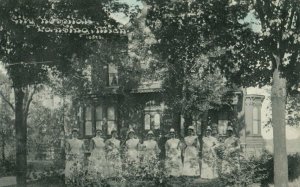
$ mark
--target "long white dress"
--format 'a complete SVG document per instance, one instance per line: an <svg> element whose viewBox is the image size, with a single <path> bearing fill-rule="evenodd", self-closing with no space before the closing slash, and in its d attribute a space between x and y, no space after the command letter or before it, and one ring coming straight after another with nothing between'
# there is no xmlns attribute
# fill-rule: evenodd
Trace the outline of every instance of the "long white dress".
<svg viewBox="0 0 300 187"><path fill-rule="evenodd" d="M166 153L165 167L168 174L168 175L175 176L180 176L182 171L182 161L181 157L180 140L178 139L173 138L168 140L167 141L165 145Z"/></svg>
<svg viewBox="0 0 300 187"><path fill-rule="evenodd" d="M138 175L139 175L139 168L140 160L138 148L139 143L139 139L133 138L128 140L127 139L125 146L125 158L124 163L125 175L130 177L134 177Z"/></svg>
<svg viewBox="0 0 300 187"><path fill-rule="evenodd" d="M146 162L154 160L155 160L159 159L157 157L160 152L160 150L156 141L154 140L146 140L144 143L144 161Z"/></svg>
<svg viewBox="0 0 300 187"><path fill-rule="evenodd" d="M108 139L105 143L105 147L107 152L106 156L107 162L107 173L109 177L120 177L122 170L121 160L120 149L120 141L115 138L110 138L112 139Z"/></svg>
<svg viewBox="0 0 300 187"><path fill-rule="evenodd" d="M82 168L83 156L83 141L78 139L72 138L73 139L68 139L66 142L66 158L65 171L65 175L66 181L71 180L75 177L76 173L80 172Z"/></svg>
<svg viewBox="0 0 300 187"><path fill-rule="evenodd" d="M188 136L184 138L184 139L186 146L185 150L184 151L184 161L183 166L182 175L187 176L200 176L199 158L198 154L199 150L199 144L198 137L196 136Z"/></svg>
<svg viewBox="0 0 300 187"><path fill-rule="evenodd" d="M105 147L105 143L103 138L99 137L96 137L92 138L93 145L93 149L91 152L89 167L90 168L89 170L93 175L98 177L105 178L107 177L107 172L106 174L107 169L107 165Z"/></svg>
<svg viewBox="0 0 300 187"><path fill-rule="evenodd" d="M127 161L134 162L138 162L139 160L139 156L138 149L139 139L133 138L126 141L126 157Z"/></svg>
<svg viewBox="0 0 300 187"><path fill-rule="evenodd" d="M160 150L156 141L154 140L145 140L143 144L143 157L141 165L145 174L151 177L156 177L158 174L158 170L159 164L158 159L158 155L160 152Z"/></svg>
<svg viewBox="0 0 300 187"><path fill-rule="evenodd" d="M217 162L217 156L215 151L215 147L218 146L218 142L216 138L211 136L207 136L209 137L203 137L203 149L201 173L201 178L213 179L218 177Z"/></svg>
<svg viewBox="0 0 300 187"><path fill-rule="evenodd" d="M225 147L224 153L224 157L222 161L222 173L225 174L231 173L233 171L239 169L239 160L240 142L239 138L232 136L225 139L224 144L224 149Z"/></svg>

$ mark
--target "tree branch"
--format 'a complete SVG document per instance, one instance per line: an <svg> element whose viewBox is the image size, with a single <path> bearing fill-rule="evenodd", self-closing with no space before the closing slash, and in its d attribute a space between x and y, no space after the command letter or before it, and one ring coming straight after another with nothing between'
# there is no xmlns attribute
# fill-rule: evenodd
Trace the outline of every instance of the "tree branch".
<svg viewBox="0 0 300 187"><path fill-rule="evenodd" d="M5 96L1 90L0 93L0 94L2 98L10 107L13 111L15 111L15 107L14 106Z"/></svg>
<svg viewBox="0 0 300 187"><path fill-rule="evenodd" d="M34 84L33 90L29 95L27 101L25 105L24 111L24 115L27 116L28 114L29 108L31 103L33 99L33 95L35 94L37 90L37 86L35 85Z"/></svg>

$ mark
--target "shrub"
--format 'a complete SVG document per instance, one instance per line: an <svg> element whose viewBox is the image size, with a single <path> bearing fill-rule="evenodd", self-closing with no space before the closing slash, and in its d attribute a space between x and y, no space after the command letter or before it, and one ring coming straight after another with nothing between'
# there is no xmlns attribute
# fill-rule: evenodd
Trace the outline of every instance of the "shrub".
<svg viewBox="0 0 300 187"><path fill-rule="evenodd" d="M15 165L15 160L12 156L10 157L9 157L5 160L0 160L0 177L12 175L14 175L16 164Z"/></svg>
<svg viewBox="0 0 300 187"><path fill-rule="evenodd" d="M267 180L270 176L270 172L267 167L266 167L272 158L272 157L269 153L265 152L259 157L252 156L250 157L244 157L240 154L238 168L235 169L228 173L221 173L220 171L220 178L224 185L233 185L238 184L236 185L246 186L250 185L254 183L260 183L263 181Z"/></svg>
<svg viewBox="0 0 300 187"><path fill-rule="evenodd" d="M239 170L235 170L231 173L226 175L222 174L220 177L224 184L230 185L236 184L247 185L255 183L259 183L263 186L268 186L269 184L273 184L274 178L274 158L272 154L266 151L265 150L259 158L254 157L246 158L240 157L240 166ZM288 171L289 181L294 181L300 177L300 153L295 153L297 154L288 155Z"/></svg>
<svg viewBox="0 0 300 187"><path fill-rule="evenodd" d="M299 178L300 174L300 153L295 153L297 154L288 155L288 171L289 181L294 181L294 180Z"/></svg>
<svg viewBox="0 0 300 187"><path fill-rule="evenodd" d="M295 153L297 154L288 155L288 173L289 181L293 181L299 178L300 176L300 155L299 153ZM261 165L260 167L266 168L267 172L267 174L266 172L267 177L261 181L262 186L268 186L268 184L272 184L274 180L274 159L272 154L268 153L265 154L268 154L270 158L267 162L261 163Z"/></svg>

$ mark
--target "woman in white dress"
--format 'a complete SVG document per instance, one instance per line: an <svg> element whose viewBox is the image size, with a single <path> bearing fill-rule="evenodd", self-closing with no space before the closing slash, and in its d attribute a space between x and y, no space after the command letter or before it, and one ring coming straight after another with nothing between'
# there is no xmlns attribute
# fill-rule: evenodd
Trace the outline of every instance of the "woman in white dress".
<svg viewBox="0 0 300 187"><path fill-rule="evenodd" d="M139 139L135 137L135 133L133 129L130 129L128 133L128 140L126 141L125 148L125 154L127 161L133 162L137 162L139 161L138 146L140 141Z"/></svg>
<svg viewBox="0 0 300 187"><path fill-rule="evenodd" d="M102 137L102 130L98 129L96 131L96 135L91 141L91 153L89 167L90 168L89 170L94 177L106 178L107 174L106 172L107 170L106 154L105 149L105 143L103 138Z"/></svg>
<svg viewBox="0 0 300 187"><path fill-rule="evenodd" d="M201 178L213 179L218 177L217 162L217 157L215 149L219 144L217 139L215 137L211 136L212 130L210 126L208 126L206 130L206 135L207 136L203 137L203 148L202 152L203 152L202 158L201 173Z"/></svg>
<svg viewBox="0 0 300 187"><path fill-rule="evenodd" d="M135 137L135 133L133 129L130 129L127 134L128 139L127 140L125 144L125 150L124 148L125 154L125 169L127 173L128 176L136 176L137 174L140 162L139 152L138 149L140 141L139 139Z"/></svg>
<svg viewBox="0 0 300 187"><path fill-rule="evenodd" d="M114 128L111 132L111 136L113 136L105 142L106 155L107 163L107 171L108 177L112 177L112 178L116 177L120 177L122 169L121 163L120 146L120 142L117 138L117 132Z"/></svg>
<svg viewBox="0 0 300 187"><path fill-rule="evenodd" d="M198 154L199 154L200 143L199 145L198 137L194 135L194 128L193 126L189 126L188 129L188 137L187 135L184 139L185 146L184 153L184 159L182 175L185 176L200 176L199 158Z"/></svg>
<svg viewBox="0 0 300 187"><path fill-rule="evenodd" d="M83 141L78 139L78 129L76 128L75 127L72 131L72 138L67 140L66 143L65 149L66 155L65 174L66 183L73 182L74 182L74 179L76 179L76 175L82 170L82 164L84 155L83 152Z"/></svg>
<svg viewBox="0 0 300 187"><path fill-rule="evenodd" d="M222 164L222 173L224 174L228 174L239 169L239 165L240 147L240 142L239 138L235 137L233 133L233 128L230 126L229 125L227 129L227 133L228 137L225 140L223 146L224 146L224 150Z"/></svg>
<svg viewBox="0 0 300 187"><path fill-rule="evenodd" d="M182 171L182 167L181 150L181 144L179 139L175 138L175 130L172 128L171 128L169 133L170 137L169 141L168 139L165 145L166 155L165 166L166 170L170 176L180 176Z"/></svg>
<svg viewBox="0 0 300 187"><path fill-rule="evenodd" d="M157 143L154 139L154 135L153 131L150 130L147 134L147 140L145 141L144 142L142 146L143 150L143 161L142 166L147 175L155 177L158 173L158 169L159 165L158 158L160 151L160 150Z"/></svg>

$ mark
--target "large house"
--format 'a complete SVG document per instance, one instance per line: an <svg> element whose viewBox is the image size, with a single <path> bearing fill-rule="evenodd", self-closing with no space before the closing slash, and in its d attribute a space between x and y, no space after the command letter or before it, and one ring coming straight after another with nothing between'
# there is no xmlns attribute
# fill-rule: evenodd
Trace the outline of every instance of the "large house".
<svg viewBox="0 0 300 187"><path fill-rule="evenodd" d="M178 135L182 137L185 135L185 123L182 116L178 124L175 124L174 116L169 112L164 100L164 92L161 81L149 81L142 82L135 88L130 91L126 96L118 91L119 87L118 68L114 65L108 63L106 67L102 69L104 73L106 84L105 88L89 93L82 101L79 107L78 114L78 121L81 137L85 139L89 139L95 136L95 129L102 129L106 137L109 137L112 129L117 129L120 137L124 138L126 131L130 128L134 128L140 137L143 137L148 130L153 130L157 136L162 135L166 135L170 128L174 128L178 130ZM226 128L235 118L239 125L235 127L236 135L240 137L241 142L244 149L248 153L259 153L264 147L264 141L261 135L261 106L265 96L259 95L248 95L244 89L236 90L232 95L232 101L231 106L224 106L217 110L209 111L209 125L213 126L213 133L226 138ZM193 123L197 134L201 134L201 119L193 119Z"/></svg>
<svg viewBox="0 0 300 187"><path fill-rule="evenodd" d="M125 95L119 92L120 72L115 61L123 59L117 59L111 56L106 63L101 62L102 66L97 66L91 67L93 73L93 68L100 68L102 73L95 76L101 76L101 80L105 86L100 89L92 90L82 101L79 107L78 114L78 121L81 137L87 139L95 136L95 129L102 129L105 135L109 136L112 129L117 129L120 137L123 138L129 128L134 128L141 137L149 130L153 130L157 136L167 134L170 128L175 128L182 138L185 134L186 125L182 116L180 120L175 120L179 116L174 116L168 109L164 100L164 92L161 80L151 80L141 81L139 85L131 89L129 93ZM217 110L210 110L208 116L209 120L208 125L212 126L214 133L222 137L226 137L226 128L230 122L235 121L238 125L235 126L236 135L239 136L243 147L249 153L253 153L260 152L264 147L264 141L261 135L261 106L265 96L259 95L247 95L245 89L239 89L232 92L231 105L222 107ZM114 38L105 45L106 50L111 47L110 51L126 51L130 42L130 37L126 37ZM201 124L202 120L195 118L192 123L195 127L197 134L201 134ZM99 79L92 79L92 85L97 85ZM143 27L143 15L138 20Z"/></svg>

